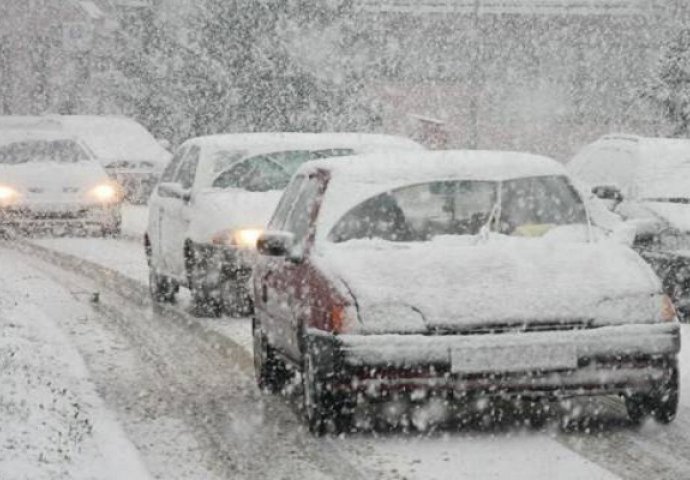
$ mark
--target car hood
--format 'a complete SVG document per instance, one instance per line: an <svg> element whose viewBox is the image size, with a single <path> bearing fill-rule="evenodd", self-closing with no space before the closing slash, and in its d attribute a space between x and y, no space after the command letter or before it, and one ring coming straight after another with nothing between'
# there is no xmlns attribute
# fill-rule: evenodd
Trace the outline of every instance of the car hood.
<svg viewBox="0 0 690 480"><path fill-rule="evenodd" d="M200 243L206 243L210 242L214 234L226 229L255 228L262 228L266 226L282 195L282 191L252 192L234 190L214 191L203 191L194 198L193 211L190 228L190 236L193 241Z"/></svg>
<svg viewBox="0 0 690 480"><path fill-rule="evenodd" d="M362 330L372 332L390 332L455 329L494 324L526 324L578 321L612 323L624 323L632 310L649 307L649 300L660 292L660 285L650 268L634 251L611 242L553 244L534 239L509 240L475 245L439 244L435 241L406 244L378 241L355 241L324 246L317 255L347 287L356 301ZM655 312L653 308L643 314L649 317L643 321L653 321Z"/></svg>
<svg viewBox="0 0 690 480"><path fill-rule="evenodd" d="M94 162L81 162L70 164L62 164L50 162L43 163L30 163L8 166L0 166L0 183L18 190L21 195L20 204L30 204L34 203L47 204L55 202L72 202L82 199L90 189L110 180L100 165Z"/></svg>

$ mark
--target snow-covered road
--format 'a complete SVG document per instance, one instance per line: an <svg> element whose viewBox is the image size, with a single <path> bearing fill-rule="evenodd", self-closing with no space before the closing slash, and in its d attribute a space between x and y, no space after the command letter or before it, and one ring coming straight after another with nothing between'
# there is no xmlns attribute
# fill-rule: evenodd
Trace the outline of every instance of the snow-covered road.
<svg viewBox="0 0 690 480"><path fill-rule="evenodd" d="M543 431L517 428L512 424L438 429L430 433L368 432L316 441L304 431L294 399L262 396L252 384L249 320L195 319L186 313L188 306L185 297L177 307L154 311L146 298L146 266L141 246L129 240L87 239L38 239L21 254L13 253L15 260L25 263L60 286L100 292L101 303L81 305L95 312L88 328L75 335L74 325L60 325L81 352L107 404L115 412L152 473L170 478L262 478L274 474L286 478L507 478L690 478L690 406L684 403L676 422L667 428L650 423L636 430L628 425L621 403L613 400L583 406L597 413L592 421L574 419L565 429L554 422ZM115 337L127 355L115 355L97 347L104 332ZM682 402L690 400L688 369L684 367ZM186 469L168 468L167 457L183 459Z"/></svg>

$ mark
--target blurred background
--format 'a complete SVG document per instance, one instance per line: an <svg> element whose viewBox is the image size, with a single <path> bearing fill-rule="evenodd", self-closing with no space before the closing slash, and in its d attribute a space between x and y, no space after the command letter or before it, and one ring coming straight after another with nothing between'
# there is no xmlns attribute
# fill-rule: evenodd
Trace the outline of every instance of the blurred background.
<svg viewBox="0 0 690 480"><path fill-rule="evenodd" d="M690 117L690 3L681 0L107 0L0 0L0 115L73 114L117 114L135 118L159 138L168 139L173 146L190 137L210 133L238 131L374 131L406 135L435 148L454 147L528 150L566 160L583 144L614 130L654 136L687 136Z"/></svg>

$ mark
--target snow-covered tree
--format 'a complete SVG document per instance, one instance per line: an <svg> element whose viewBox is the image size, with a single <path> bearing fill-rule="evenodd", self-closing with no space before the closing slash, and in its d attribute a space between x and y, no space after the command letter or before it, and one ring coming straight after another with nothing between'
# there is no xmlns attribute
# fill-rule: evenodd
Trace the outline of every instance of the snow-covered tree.
<svg viewBox="0 0 690 480"><path fill-rule="evenodd" d="M666 44L661 56L656 73L643 93L643 97L649 100L660 109L664 117L671 122L675 130L674 135L685 135L690 134L690 27L681 30L671 41Z"/></svg>

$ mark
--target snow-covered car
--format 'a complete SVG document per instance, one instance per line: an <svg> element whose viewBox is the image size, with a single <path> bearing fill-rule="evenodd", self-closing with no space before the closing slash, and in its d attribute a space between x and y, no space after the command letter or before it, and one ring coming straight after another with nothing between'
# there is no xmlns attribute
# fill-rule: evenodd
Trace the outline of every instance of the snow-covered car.
<svg viewBox="0 0 690 480"><path fill-rule="evenodd" d="M251 133L208 136L189 140L177 150L150 199L148 228L144 240L150 267L150 284L153 297L161 301L172 300L180 285L188 286L192 291L195 304L202 312L225 310L240 315L251 310L251 301L248 294L247 281L250 274L255 240L266 224L292 174L303 163L311 159L384 150L423 150L422 146L408 139L384 135L345 133Z"/></svg>
<svg viewBox="0 0 690 480"><path fill-rule="evenodd" d="M27 233L46 231L69 233L75 231L96 232L104 234L116 234L120 232L122 192L118 184L111 179L80 141L64 133L45 131L23 131L15 129L0 131L0 230Z"/></svg>
<svg viewBox="0 0 690 480"><path fill-rule="evenodd" d="M122 186L126 199L133 203L146 203L163 169L172 156L141 124L130 118L119 116L77 115L46 115L44 116L8 116L0 117L0 129L21 129L54 130L61 131L80 139L102 165L111 177Z"/></svg>
<svg viewBox="0 0 690 480"><path fill-rule="evenodd" d="M653 267L662 280L665 290L672 298L682 319L690 317L690 140L684 139L649 138L627 135L608 135L581 149L569 163L568 167L572 175L580 180L611 209L637 230L633 246Z"/></svg>
<svg viewBox="0 0 690 480"><path fill-rule="evenodd" d="M257 241L258 258L253 277L255 312L253 320L254 358L258 385L264 390L279 391L290 378L289 372L301 371L305 412L311 429L318 432L330 424L344 429L358 399L391 399L403 394L415 399L440 396L458 405L471 405L476 399L496 396L541 402L564 397L621 394L631 418L638 421L650 413L663 423L673 420L678 402L679 325L673 307L652 270L632 249L607 237L589 222L587 209L563 167L551 159L521 153L448 151L372 155L310 162L298 169L267 227Z"/></svg>

